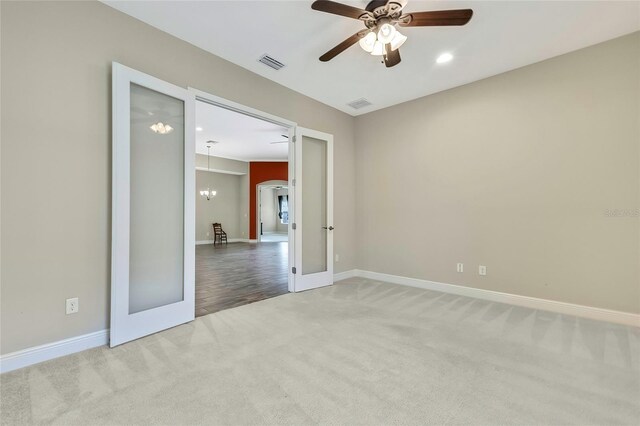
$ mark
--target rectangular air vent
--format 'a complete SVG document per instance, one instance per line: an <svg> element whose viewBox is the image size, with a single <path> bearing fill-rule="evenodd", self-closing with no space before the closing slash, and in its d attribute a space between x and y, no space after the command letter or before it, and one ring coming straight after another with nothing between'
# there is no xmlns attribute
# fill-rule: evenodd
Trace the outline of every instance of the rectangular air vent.
<svg viewBox="0 0 640 426"><path fill-rule="evenodd" d="M284 64L266 54L265 53L258 61L276 70L279 70L285 66Z"/></svg>
<svg viewBox="0 0 640 426"><path fill-rule="evenodd" d="M361 98L356 100L349 103L347 105L355 109L360 109L373 104L365 98Z"/></svg>

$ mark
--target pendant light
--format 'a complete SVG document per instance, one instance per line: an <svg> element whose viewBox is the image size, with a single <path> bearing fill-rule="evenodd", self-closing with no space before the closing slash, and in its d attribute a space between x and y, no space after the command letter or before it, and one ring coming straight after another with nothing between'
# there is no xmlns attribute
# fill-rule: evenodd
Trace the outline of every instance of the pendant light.
<svg viewBox="0 0 640 426"><path fill-rule="evenodd" d="M200 191L200 195L204 197L208 200L215 196L217 192L215 190L211 190L209 187L205 190ZM207 144L207 170L209 173L210 169L210 154L211 142L210 140Z"/></svg>

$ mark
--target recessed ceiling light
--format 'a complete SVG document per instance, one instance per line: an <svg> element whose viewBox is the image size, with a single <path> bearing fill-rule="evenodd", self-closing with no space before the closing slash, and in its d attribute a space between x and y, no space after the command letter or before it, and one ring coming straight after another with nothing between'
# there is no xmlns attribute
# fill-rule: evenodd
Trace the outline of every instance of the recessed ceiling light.
<svg viewBox="0 0 640 426"><path fill-rule="evenodd" d="M440 64L448 62L452 60L453 59L453 55L452 54L447 52L442 54L437 58L436 62Z"/></svg>
<svg viewBox="0 0 640 426"><path fill-rule="evenodd" d="M196 131L201 132L199 131L203 131L203 128L201 127L196 127Z"/></svg>

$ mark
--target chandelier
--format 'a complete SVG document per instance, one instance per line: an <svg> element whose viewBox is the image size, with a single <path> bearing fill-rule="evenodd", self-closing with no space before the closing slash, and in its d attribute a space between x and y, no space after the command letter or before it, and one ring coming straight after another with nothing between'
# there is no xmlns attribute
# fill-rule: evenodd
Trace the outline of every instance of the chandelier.
<svg viewBox="0 0 640 426"><path fill-rule="evenodd" d="M200 190L200 195L204 197L208 200L215 196L217 192L215 190L211 190L209 187L205 190ZM207 144L207 170L209 173L210 169L210 151L211 145L209 141Z"/></svg>

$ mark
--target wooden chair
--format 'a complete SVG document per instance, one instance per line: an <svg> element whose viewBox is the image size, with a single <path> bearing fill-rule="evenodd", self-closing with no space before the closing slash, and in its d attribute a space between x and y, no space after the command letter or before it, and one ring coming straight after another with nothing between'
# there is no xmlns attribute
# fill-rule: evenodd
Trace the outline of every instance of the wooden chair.
<svg viewBox="0 0 640 426"><path fill-rule="evenodd" d="M223 243L227 244L227 235L225 231L223 231L223 230L220 223L213 223L214 237L214 245L215 247L216 242Z"/></svg>

